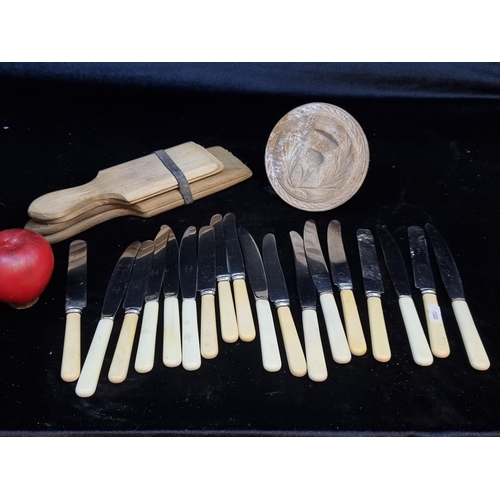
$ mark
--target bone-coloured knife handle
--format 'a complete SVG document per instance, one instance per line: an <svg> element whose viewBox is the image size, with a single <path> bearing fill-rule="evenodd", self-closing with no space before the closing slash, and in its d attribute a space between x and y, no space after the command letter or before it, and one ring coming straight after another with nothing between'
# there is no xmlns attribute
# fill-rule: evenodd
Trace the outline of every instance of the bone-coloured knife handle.
<svg viewBox="0 0 500 500"><path fill-rule="evenodd" d="M212 294L206 294L201 296L201 317L200 332L201 354L204 359L212 359L216 357L218 353L218 347L217 330L215 306L215 296Z"/></svg>
<svg viewBox="0 0 500 500"><path fill-rule="evenodd" d="M269 302L268 300L258 299L256 302L256 307L259 329L259 333L263 366L266 371L273 372L279 371L282 365L272 313Z"/></svg>
<svg viewBox="0 0 500 500"><path fill-rule="evenodd" d="M378 361L383 362L388 362L391 357L391 351L387 332L382 304L380 297L367 297L367 304L369 320L372 349L374 358Z"/></svg>
<svg viewBox="0 0 500 500"><path fill-rule="evenodd" d="M316 311L311 309L302 310L302 316L304 336L305 351L306 355L308 375L310 379L317 382L321 382L327 379L328 373L321 339L319 325Z"/></svg>
<svg viewBox="0 0 500 500"><path fill-rule="evenodd" d="M452 306L460 331L471 366L477 370L487 370L490 366L490 362L469 309L467 302L464 300L452 300Z"/></svg>
<svg viewBox="0 0 500 500"><path fill-rule="evenodd" d="M345 329L349 346L352 354L356 356L361 356L366 354L367 346L363 331L362 325L360 319L358 310L353 291L348 289L344 289L340 293L345 325Z"/></svg>
<svg viewBox="0 0 500 500"><path fill-rule="evenodd" d="M135 313L126 313L124 317L118 340L108 374L109 381L113 383L122 383L126 378L128 373L133 345L138 322L139 315Z"/></svg>
<svg viewBox="0 0 500 500"><path fill-rule="evenodd" d="M250 342L254 340L256 335L256 331L249 299L246 283L245 279L235 279L233 283L235 306L238 326L239 336L240 339L245 342Z"/></svg>
<svg viewBox="0 0 500 500"><path fill-rule="evenodd" d="M181 336L180 319L178 297L165 297L164 304L164 321L163 344L163 357L162 357L164 365L171 368L179 366L182 361Z"/></svg>
<svg viewBox="0 0 500 500"><path fill-rule="evenodd" d="M410 297L399 297L399 304L408 338L413 358L416 364L422 366L430 366L433 362L433 357L428 343L412 298Z"/></svg>
<svg viewBox="0 0 500 500"><path fill-rule="evenodd" d="M73 312L66 315L65 333L64 338L63 351L61 369L61 378L67 382L73 382L79 378L81 366L81 314L77 312Z"/></svg>
<svg viewBox="0 0 500 500"><path fill-rule="evenodd" d="M221 336L224 342L229 343L234 343L239 339L238 326L231 287L230 281L228 280L219 281L217 286L218 292L218 298L221 332Z"/></svg>
<svg viewBox="0 0 500 500"><path fill-rule="evenodd" d="M83 398L92 396L96 390L107 348L112 331L114 322L112 318L102 318L98 324L88 352L86 357L76 386L75 391L78 396Z"/></svg>
<svg viewBox="0 0 500 500"><path fill-rule="evenodd" d="M433 355L439 358L444 358L448 357L450 353L450 349L439 306L436 295L433 293L425 293L423 296L423 300L430 345Z"/></svg>
<svg viewBox="0 0 500 500"><path fill-rule="evenodd" d="M191 371L199 369L201 365L200 343L198 326L197 309L196 299L187 298L182 300L182 366L187 370Z"/></svg>
<svg viewBox="0 0 500 500"><path fill-rule="evenodd" d="M277 310L283 340L289 369L291 374L297 377L303 377L307 372L307 365L305 357L294 321L289 307L285 306L281 306Z"/></svg>
<svg viewBox="0 0 500 500"><path fill-rule="evenodd" d="M335 299L332 293L322 293L320 296L320 301L325 322L331 350L334 361L340 364L348 363L352 358L348 343Z"/></svg>
<svg viewBox="0 0 500 500"><path fill-rule="evenodd" d="M159 302L155 300L145 302L137 351L135 361L135 370L139 373L146 373L152 370L154 364L155 350L157 330L159 310Z"/></svg>

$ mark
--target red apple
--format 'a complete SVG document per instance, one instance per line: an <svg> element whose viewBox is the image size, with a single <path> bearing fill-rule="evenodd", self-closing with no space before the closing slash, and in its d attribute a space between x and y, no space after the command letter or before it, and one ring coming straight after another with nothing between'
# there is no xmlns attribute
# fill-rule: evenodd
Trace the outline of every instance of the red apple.
<svg viewBox="0 0 500 500"><path fill-rule="evenodd" d="M54 265L54 258L51 246L41 235L30 230L14 228L0 231L0 300L20 309L29 307L36 303L39 297L46 287L51 277Z"/></svg>

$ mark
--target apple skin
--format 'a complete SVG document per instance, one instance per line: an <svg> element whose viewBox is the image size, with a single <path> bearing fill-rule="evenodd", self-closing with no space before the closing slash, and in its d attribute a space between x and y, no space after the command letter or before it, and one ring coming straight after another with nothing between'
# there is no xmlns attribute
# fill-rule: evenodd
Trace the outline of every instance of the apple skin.
<svg viewBox="0 0 500 500"><path fill-rule="evenodd" d="M54 256L50 244L39 234L31 230L14 228L0 231L0 302L5 302L18 309L24 309L30 307L36 303L39 297L49 283L54 267Z"/></svg>

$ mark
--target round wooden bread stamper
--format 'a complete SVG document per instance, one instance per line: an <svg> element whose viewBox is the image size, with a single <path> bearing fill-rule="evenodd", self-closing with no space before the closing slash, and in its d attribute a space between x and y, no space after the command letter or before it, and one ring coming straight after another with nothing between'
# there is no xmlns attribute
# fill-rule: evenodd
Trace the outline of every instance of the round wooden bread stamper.
<svg viewBox="0 0 500 500"><path fill-rule="evenodd" d="M323 103L309 103L294 109L285 115L275 126L271 133L266 146L265 157L266 172L269 180L276 193L288 204L302 210L316 212L330 210L346 202L357 192L366 177L369 161L369 151L367 139L360 125L348 112L334 105Z"/></svg>

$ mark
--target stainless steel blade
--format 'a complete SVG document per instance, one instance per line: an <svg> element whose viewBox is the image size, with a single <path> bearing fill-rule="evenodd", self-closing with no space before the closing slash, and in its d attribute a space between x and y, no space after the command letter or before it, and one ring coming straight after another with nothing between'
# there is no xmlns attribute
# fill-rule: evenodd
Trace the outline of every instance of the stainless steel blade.
<svg viewBox="0 0 500 500"><path fill-rule="evenodd" d="M317 291L310 275L305 254L303 239L297 232L291 230L290 235L293 249L296 274L297 289L302 309L316 309L317 303Z"/></svg>
<svg viewBox="0 0 500 500"><path fill-rule="evenodd" d="M164 275L165 265L166 244L169 236L170 228L166 225L162 225L154 241L154 254L145 297L146 302L158 300L162 285Z"/></svg>
<svg viewBox="0 0 500 500"><path fill-rule="evenodd" d="M321 247L315 222L313 220L309 220L305 223L304 230L304 245L306 257L310 274L318 292L320 293L333 293L332 285L329 271L326 264Z"/></svg>
<svg viewBox="0 0 500 500"><path fill-rule="evenodd" d="M393 237L385 227L381 226L377 226L377 230L387 268L393 285L398 297L411 297L411 287L403 257L399 248Z"/></svg>
<svg viewBox="0 0 500 500"><path fill-rule="evenodd" d="M177 240L173 231L170 230L167 241L165 253L165 269L163 279L163 291L165 298L178 296L179 288L179 250Z"/></svg>
<svg viewBox="0 0 500 500"><path fill-rule="evenodd" d="M331 220L328 226L327 235L327 240L330 265L332 279L335 284L341 290L347 289L350 290L353 288L350 271L345 252L342 238L340 221L335 220Z"/></svg>
<svg viewBox="0 0 500 500"><path fill-rule="evenodd" d="M455 261L447 244L439 232L430 224L426 224L425 229L429 237L436 259L443 283L451 300L465 300L465 297L462 282Z"/></svg>
<svg viewBox="0 0 500 500"><path fill-rule="evenodd" d="M223 222L222 215L216 214L210 219L210 225L214 228L215 236L215 248L216 270L216 275L217 281L230 280L231 277L229 273L224 235Z"/></svg>
<svg viewBox="0 0 500 500"><path fill-rule="evenodd" d="M107 318L114 319L119 308L126 290L136 256L140 246L140 242L136 241L129 245L116 264L107 287L102 309L101 318Z"/></svg>
<svg viewBox="0 0 500 500"><path fill-rule="evenodd" d="M425 233L422 227L414 226L410 226L408 229L408 233L410 252L415 286L425 293L425 292L430 291L435 292L435 285L428 251Z"/></svg>
<svg viewBox="0 0 500 500"><path fill-rule="evenodd" d="M87 245L85 241L81 240L76 240L71 243L69 247L68 268L67 273L66 296L65 309L66 313L75 312L80 312L87 306Z"/></svg>
<svg viewBox="0 0 500 500"><path fill-rule="evenodd" d="M216 262L215 239L215 234L213 226L204 226L199 230L198 249L198 289L202 295L207 293L214 294L216 286Z"/></svg>
<svg viewBox="0 0 500 500"><path fill-rule="evenodd" d="M150 240L142 242L138 251L123 302L123 308L128 312L132 312L138 314L141 310L144 302L147 286L149 279L154 253L154 242Z"/></svg>
<svg viewBox="0 0 500 500"><path fill-rule="evenodd" d="M253 293L257 299L263 299L268 300L268 293L266 276L261 256L257 246L252 236L244 228L238 228L239 239L243 253L245 266Z"/></svg>
<svg viewBox="0 0 500 500"><path fill-rule="evenodd" d="M228 269L232 279L245 279L245 267L237 229L235 215L232 213L227 213L223 219L223 229L224 239L226 246Z"/></svg>
<svg viewBox="0 0 500 500"><path fill-rule="evenodd" d="M380 296L384 291L384 286L380 272L378 256L372 232L367 229L357 229L357 237L364 287L366 296Z"/></svg>
<svg viewBox="0 0 500 500"><path fill-rule="evenodd" d="M279 259L275 236L272 234L265 234L262 245L262 255L269 292L269 298L274 302L277 307L284 306L289 306L290 302L287 286L283 271Z"/></svg>
<svg viewBox="0 0 500 500"><path fill-rule="evenodd" d="M179 272L180 286L183 299L195 299L197 291L197 231L194 226L190 226L185 231L181 240L179 252Z"/></svg>

